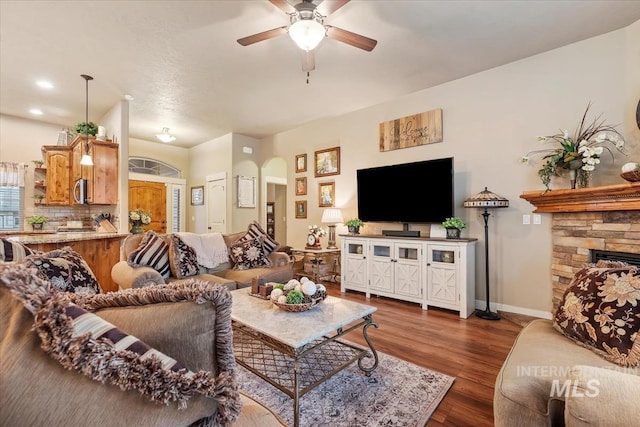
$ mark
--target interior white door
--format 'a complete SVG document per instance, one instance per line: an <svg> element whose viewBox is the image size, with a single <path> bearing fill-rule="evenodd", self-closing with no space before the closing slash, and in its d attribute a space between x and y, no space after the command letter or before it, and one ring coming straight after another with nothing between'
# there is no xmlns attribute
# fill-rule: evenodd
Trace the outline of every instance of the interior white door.
<svg viewBox="0 0 640 427"><path fill-rule="evenodd" d="M205 200L207 208L207 232L214 232L227 233L227 190L226 177L207 181L207 196Z"/></svg>

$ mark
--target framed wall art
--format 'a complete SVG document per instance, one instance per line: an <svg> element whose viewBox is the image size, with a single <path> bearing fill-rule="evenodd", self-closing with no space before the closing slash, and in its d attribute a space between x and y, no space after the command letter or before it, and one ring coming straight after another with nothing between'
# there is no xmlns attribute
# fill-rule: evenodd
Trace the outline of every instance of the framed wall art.
<svg viewBox="0 0 640 427"><path fill-rule="evenodd" d="M335 181L330 181L332 182L327 182L319 183L319 207L333 207L335 202Z"/></svg>
<svg viewBox="0 0 640 427"><path fill-rule="evenodd" d="M295 178L295 194L298 195L307 195L307 178L305 177Z"/></svg>
<svg viewBox="0 0 640 427"><path fill-rule="evenodd" d="M305 154L295 155L295 162L296 166L295 167L295 171L296 173L305 172L307 171L307 155Z"/></svg>
<svg viewBox="0 0 640 427"><path fill-rule="evenodd" d="M315 177L322 177L340 174L340 147L335 147L317 151L314 152L314 171Z"/></svg>
<svg viewBox="0 0 640 427"><path fill-rule="evenodd" d="M237 191L238 201L238 208L256 208L256 177L238 176L238 187Z"/></svg>
<svg viewBox="0 0 640 427"><path fill-rule="evenodd" d="M194 186L196 187L191 187L191 205L203 205L204 203L204 186Z"/></svg>
<svg viewBox="0 0 640 427"><path fill-rule="evenodd" d="M302 219L308 218L307 217L307 201L305 200L303 201L296 201L295 204L295 218Z"/></svg>

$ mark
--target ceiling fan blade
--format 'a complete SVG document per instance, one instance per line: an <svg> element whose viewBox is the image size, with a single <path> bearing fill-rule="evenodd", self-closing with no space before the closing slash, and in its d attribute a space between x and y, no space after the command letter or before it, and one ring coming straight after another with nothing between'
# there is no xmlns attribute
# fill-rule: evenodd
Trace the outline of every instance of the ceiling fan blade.
<svg viewBox="0 0 640 427"><path fill-rule="evenodd" d="M237 42L243 46L251 45L252 44L272 38L279 36L287 32L287 26L277 28L273 29L252 35L237 40Z"/></svg>
<svg viewBox="0 0 640 427"><path fill-rule="evenodd" d="M351 0L325 0L317 6L316 10L323 16L327 16L334 12L343 6Z"/></svg>
<svg viewBox="0 0 640 427"><path fill-rule="evenodd" d="M302 69L304 72L308 72L314 70L315 68L315 58L314 51L304 51L303 49L302 54Z"/></svg>
<svg viewBox="0 0 640 427"><path fill-rule="evenodd" d="M285 0L269 0L272 4L282 10L286 13L288 14L295 13L296 9Z"/></svg>
<svg viewBox="0 0 640 427"><path fill-rule="evenodd" d="M353 46L367 51L372 51L376 45L377 41L373 39L342 29L328 25L326 25L327 31L327 37Z"/></svg>

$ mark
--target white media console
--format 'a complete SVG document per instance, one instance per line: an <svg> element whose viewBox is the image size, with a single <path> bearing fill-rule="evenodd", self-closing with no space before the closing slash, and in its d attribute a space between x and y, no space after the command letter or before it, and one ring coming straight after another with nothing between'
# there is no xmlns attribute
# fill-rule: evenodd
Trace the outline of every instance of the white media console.
<svg viewBox="0 0 640 427"><path fill-rule="evenodd" d="M425 311L430 306L439 307L458 311L461 318L466 318L475 311L475 239L454 239L388 236L376 235L341 235L342 241L341 264L341 291L352 290L364 292L367 298L376 295L420 303Z"/></svg>

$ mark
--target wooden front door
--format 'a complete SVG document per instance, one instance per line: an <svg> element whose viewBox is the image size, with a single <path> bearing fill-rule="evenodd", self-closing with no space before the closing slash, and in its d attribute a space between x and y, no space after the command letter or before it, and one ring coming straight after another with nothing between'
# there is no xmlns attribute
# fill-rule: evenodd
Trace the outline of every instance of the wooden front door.
<svg viewBox="0 0 640 427"><path fill-rule="evenodd" d="M166 184L163 183L129 180L129 210L140 208L151 213L152 220L151 224L144 226L145 231L152 230L161 233L166 233L166 228L167 220L166 216L167 212L166 195Z"/></svg>

